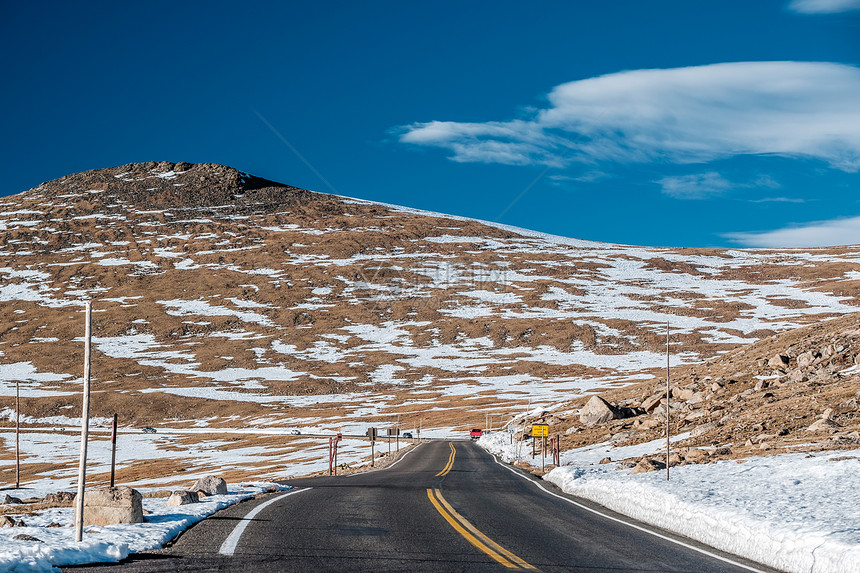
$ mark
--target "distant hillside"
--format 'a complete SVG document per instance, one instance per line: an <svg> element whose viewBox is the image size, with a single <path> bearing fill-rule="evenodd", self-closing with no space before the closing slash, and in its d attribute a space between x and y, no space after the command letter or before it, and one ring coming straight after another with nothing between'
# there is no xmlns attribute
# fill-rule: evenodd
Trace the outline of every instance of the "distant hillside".
<svg viewBox="0 0 860 573"><path fill-rule="evenodd" d="M675 447L674 463L682 464L789 452L860 448L860 312L771 336L706 362L672 369L670 397L672 435L684 437ZM649 442L656 439L665 453L661 437L665 436L666 412L665 372L661 378L600 393L616 414L598 422L579 411L591 398L581 398L544 413L524 416L517 421L524 430L534 423L549 423L555 433L563 435L562 444L565 449L606 441L619 446ZM652 456L659 464L665 460L663 456Z"/></svg>
<svg viewBox="0 0 860 573"><path fill-rule="evenodd" d="M78 417L82 367L83 299L95 299L93 374L96 380L93 413L106 418L117 411L126 423L224 426L388 424L399 418L403 427L461 428L507 417L527 406L554 403L594 391L649 380L661 373L666 321L671 321L673 365L700 362L770 335L857 310L860 247L775 251L657 249L583 243L524 235L474 222L320 194L260 179L217 164L150 163L85 172L55 180L0 202L0 365L0 387L10 417L15 379L23 381L23 410L30 422L49 424Z"/></svg>

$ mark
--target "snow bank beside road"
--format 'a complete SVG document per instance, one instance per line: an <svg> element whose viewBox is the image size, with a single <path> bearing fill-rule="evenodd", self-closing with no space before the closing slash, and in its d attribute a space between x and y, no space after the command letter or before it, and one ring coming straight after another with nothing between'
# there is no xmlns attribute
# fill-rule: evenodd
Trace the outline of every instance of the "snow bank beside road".
<svg viewBox="0 0 860 573"><path fill-rule="evenodd" d="M570 494L594 501L617 512L700 541L717 548L790 573L860 573L860 524L857 493L860 489L860 461L856 452L830 452L814 454L790 454L708 464L694 464L673 468L670 481L666 482L664 471L631 475L614 463L597 465L603 455L618 459L656 451L656 444L644 447L615 448L602 444L563 453L562 466L553 470L543 478ZM508 434L496 433L480 438L479 445L509 462L517 458L516 445L510 445Z"/></svg>
<svg viewBox="0 0 860 573"><path fill-rule="evenodd" d="M276 484L255 484L238 488L230 488L229 494L208 496L203 502L174 507L166 506L167 498L148 498L143 500L144 509L151 512L141 524L122 524L100 527L85 527L83 542L77 544L74 539L74 508L58 508L46 510L35 516L22 516L28 527L0 528L0 571L23 573L59 572L58 566L120 561L133 553L159 548L195 523L228 506L250 498ZM49 492L38 492L31 489L16 490L5 490L9 495L22 497L41 496ZM13 538L23 533L41 541L21 541ZM58 523L61 527L47 527L51 522Z"/></svg>

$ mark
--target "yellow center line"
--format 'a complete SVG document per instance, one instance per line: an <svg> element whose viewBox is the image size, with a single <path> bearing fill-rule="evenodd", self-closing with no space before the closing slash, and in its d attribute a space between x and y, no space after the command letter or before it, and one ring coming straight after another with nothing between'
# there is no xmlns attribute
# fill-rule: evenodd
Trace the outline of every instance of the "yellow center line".
<svg viewBox="0 0 860 573"><path fill-rule="evenodd" d="M449 441L449 446L451 450L448 461L445 467L438 473L433 477L438 477L447 475L451 471L456 453L456 451L452 443Z"/></svg>
<svg viewBox="0 0 860 573"><path fill-rule="evenodd" d="M452 527L474 546L504 566L511 569L524 569L534 571L538 571L535 567L499 545L481 532L456 511L443 497L440 490L427 488L427 495L433 505Z"/></svg>

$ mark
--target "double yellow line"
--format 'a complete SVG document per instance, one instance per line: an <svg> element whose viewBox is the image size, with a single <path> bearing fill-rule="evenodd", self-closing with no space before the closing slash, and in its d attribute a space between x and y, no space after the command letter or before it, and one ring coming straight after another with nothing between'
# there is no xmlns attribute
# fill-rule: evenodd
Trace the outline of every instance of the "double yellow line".
<svg viewBox="0 0 860 573"><path fill-rule="evenodd" d="M452 469L456 453L453 443L449 442L450 452L448 461L446 465L443 469L433 477L438 477L447 475Z"/></svg>
<svg viewBox="0 0 860 573"><path fill-rule="evenodd" d="M428 488L426 492L430 501L436 509L451 526L475 547L483 552L499 563L510 569L521 569L533 571L539 571L534 566L502 547L477 529L447 502L438 488ZM447 464L435 477L445 476L451 471L456 453L453 443L448 442L451 450Z"/></svg>

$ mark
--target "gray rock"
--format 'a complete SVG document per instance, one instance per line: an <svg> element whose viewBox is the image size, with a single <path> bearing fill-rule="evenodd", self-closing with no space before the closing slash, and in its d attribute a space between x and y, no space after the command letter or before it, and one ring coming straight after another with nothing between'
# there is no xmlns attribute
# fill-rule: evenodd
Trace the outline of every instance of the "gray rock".
<svg viewBox="0 0 860 573"><path fill-rule="evenodd" d="M657 393L644 400L641 405L641 408L646 412L650 412L656 408L665 395L664 393Z"/></svg>
<svg viewBox="0 0 860 573"><path fill-rule="evenodd" d="M44 503L59 507L70 507L74 504L74 500L76 496L74 493L61 491L56 493L47 494L44 499Z"/></svg>
<svg viewBox="0 0 860 573"><path fill-rule="evenodd" d="M677 389L672 392L672 397L684 401L690 401L692 397L693 397L695 393L692 389L688 388L683 388L681 389Z"/></svg>
<svg viewBox="0 0 860 573"><path fill-rule="evenodd" d="M832 429L840 428L841 426L837 423L832 420L824 418L826 419L820 419L815 422L805 429L809 432L826 431Z"/></svg>
<svg viewBox="0 0 860 573"><path fill-rule="evenodd" d="M787 379L787 383L797 383L805 381L807 378L806 374L799 368L793 370L788 374Z"/></svg>
<svg viewBox="0 0 860 573"><path fill-rule="evenodd" d="M199 502L199 494L195 491L176 490L172 492L166 504L166 505L171 507L195 503Z"/></svg>
<svg viewBox="0 0 860 573"><path fill-rule="evenodd" d="M13 537L14 540L44 543L42 540L30 535L26 534L18 534Z"/></svg>
<svg viewBox="0 0 860 573"><path fill-rule="evenodd" d="M690 437L697 437L706 433L718 427L717 423L712 422L697 426L690 431Z"/></svg>
<svg viewBox="0 0 860 573"><path fill-rule="evenodd" d="M96 525L101 526L122 523L140 523L144 521L142 503L142 495L136 490L129 487L115 487L111 488L96 489L85 492L83 518L84 525Z"/></svg>
<svg viewBox="0 0 860 573"><path fill-rule="evenodd" d="M654 460L647 457L643 457L636 465L630 473L633 474L644 473L653 471L661 469L665 469L665 463Z"/></svg>
<svg viewBox="0 0 860 573"><path fill-rule="evenodd" d="M219 477L209 475L199 479L195 483L190 489L197 492L201 492L208 496L209 495L223 495L227 494L227 486L225 480Z"/></svg>
<svg viewBox="0 0 860 573"><path fill-rule="evenodd" d="M811 351L807 351L798 355L797 360L797 364L798 368L806 368L813 364L820 355Z"/></svg>
<svg viewBox="0 0 860 573"><path fill-rule="evenodd" d="M26 527L26 524L21 520L16 520L12 517L8 515L0 515L0 527Z"/></svg>
<svg viewBox="0 0 860 573"><path fill-rule="evenodd" d="M581 410L579 416L580 422L587 426L594 426L618 418L615 408L603 399L596 395L591 397Z"/></svg>
<svg viewBox="0 0 860 573"><path fill-rule="evenodd" d="M790 360L788 356L778 354L770 358L768 362L768 366L775 369L783 369L788 366Z"/></svg>
<svg viewBox="0 0 860 573"><path fill-rule="evenodd" d="M0 503L5 504L23 504L24 502L19 498L11 496L7 494L5 494L0 502Z"/></svg>

